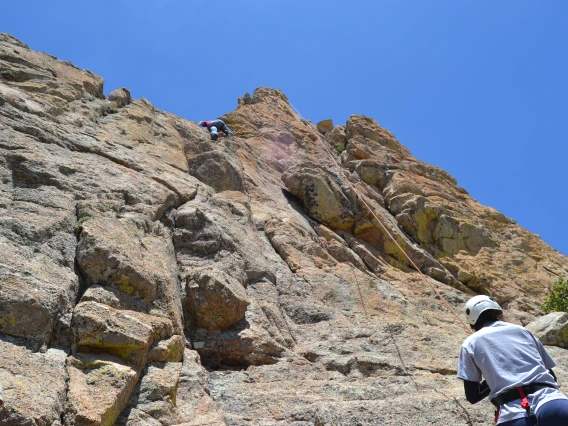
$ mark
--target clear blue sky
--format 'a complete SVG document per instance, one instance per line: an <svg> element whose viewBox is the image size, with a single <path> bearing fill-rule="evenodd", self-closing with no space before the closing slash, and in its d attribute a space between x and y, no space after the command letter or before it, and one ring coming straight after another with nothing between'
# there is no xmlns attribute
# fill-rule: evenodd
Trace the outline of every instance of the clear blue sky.
<svg viewBox="0 0 568 426"><path fill-rule="evenodd" d="M110 0L94 2L29 0L4 2L0 16L0 31L11 33L37 50L44 51L104 76L106 94L118 87L127 87L135 98L144 97L162 109L194 121L217 117L237 107L237 98L261 85L281 89L305 118L315 122L331 117L335 124L342 124L354 113L371 116L388 129L419 159L446 169L477 200L506 214L559 250L568 255L567 197L568 119L568 0L327 0Z"/></svg>

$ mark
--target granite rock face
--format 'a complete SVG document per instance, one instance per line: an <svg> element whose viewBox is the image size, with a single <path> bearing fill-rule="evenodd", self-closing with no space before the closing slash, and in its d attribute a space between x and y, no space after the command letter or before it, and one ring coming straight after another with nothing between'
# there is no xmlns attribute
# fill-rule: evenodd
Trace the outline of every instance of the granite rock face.
<svg viewBox="0 0 568 426"><path fill-rule="evenodd" d="M538 338L539 338L544 345L552 345L568 349L568 313L562 312L553 312L549 314L538 318L525 327Z"/></svg>
<svg viewBox="0 0 568 426"><path fill-rule="evenodd" d="M354 115L342 126L325 120L317 127L299 117L280 90L260 88L240 99L237 109L221 117L237 135L214 142L196 124L157 109L147 99L132 99L128 90L120 87L105 98L102 78L30 48L7 34L0 34L0 382L4 388L5 407L0 412L0 425L86 425L315 425L360 424L466 425L490 423L490 403L468 405L463 396L462 383L455 378L459 348L467 332L430 289L429 283L458 311L472 294L491 294L505 307L508 320L525 325L535 319L549 283L560 275L568 276L568 259L492 208L480 205L444 171L419 161L388 131L371 118ZM560 347L550 347L561 384L568 380L568 354Z"/></svg>

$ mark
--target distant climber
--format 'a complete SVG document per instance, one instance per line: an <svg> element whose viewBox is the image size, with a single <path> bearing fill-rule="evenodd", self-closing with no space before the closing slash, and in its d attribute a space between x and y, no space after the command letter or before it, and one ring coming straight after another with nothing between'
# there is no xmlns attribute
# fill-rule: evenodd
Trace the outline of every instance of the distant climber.
<svg viewBox="0 0 568 426"><path fill-rule="evenodd" d="M0 410L4 405L3 393L3 389L0 383Z"/></svg>
<svg viewBox="0 0 568 426"><path fill-rule="evenodd" d="M475 332L464 341L459 358L457 377L463 380L466 399L473 405L488 396L490 401L497 409L495 419L496 424L502 426L564 426L568 425L568 398L558 390L559 386L552 368L556 365L538 338L523 327L503 321L503 311L499 304L488 296L480 295L472 298L465 304L465 313L469 324Z"/></svg>
<svg viewBox="0 0 568 426"><path fill-rule="evenodd" d="M222 120L218 119L217 120L203 121L199 122L199 126L207 128L211 135L211 140L217 140L219 136L217 131L221 131L230 136L234 136L234 134Z"/></svg>

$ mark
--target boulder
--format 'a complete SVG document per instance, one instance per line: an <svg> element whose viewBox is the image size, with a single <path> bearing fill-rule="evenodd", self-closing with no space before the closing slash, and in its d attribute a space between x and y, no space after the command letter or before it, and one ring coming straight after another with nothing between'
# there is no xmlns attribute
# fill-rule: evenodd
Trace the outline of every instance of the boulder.
<svg viewBox="0 0 568 426"><path fill-rule="evenodd" d="M78 264L89 283L114 286L126 294L134 294L148 301L154 300L158 292L158 281L170 278L172 271L164 267L167 263L162 261L162 256L167 253L167 246L157 238L148 237L132 221L101 217L97 217L84 222L78 249ZM152 246L151 250L140 245L141 237Z"/></svg>
<svg viewBox="0 0 568 426"><path fill-rule="evenodd" d="M346 134L348 138L356 138L358 135L371 141L375 142L397 154L408 156L410 153L407 148L402 145L388 130L382 127L372 118L360 115L351 115L346 124Z"/></svg>
<svg viewBox="0 0 568 426"><path fill-rule="evenodd" d="M114 309L96 302L81 302L75 309L72 322L72 327L74 331L74 345L77 351L86 352L107 353L121 358L125 361L137 365L145 365L148 351L153 342L171 336L173 332L173 328L169 320L133 311L123 311Z"/></svg>
<svg viewBox="0 0 568 426"><path fill-rule="evenodd" d="M132 101L131 95L129 90L125 88L118 88L109 94L108 99L110 101L112 101L117 108L120 108L130 104Z"/></svg>
<svg viewBox="0 0 568 426"><path fill-rule="evenodd" d="M178 362L182 360L185 343L183 336L175 335L166 340L161 340L153 345L148 352L148 362Z"/></svg>
<svg viewBox="0 0 568 426"><path fill-rule="evenodd" d="M525 327L538 338L539 338L544 345L558 346L564 348L568 348L568 313L564 312L553 312L549 314L538 318Z"/></svg>
<svg viewBox="0 0 568 426"><path fill-rule="evenodd" d="M352 207L349 200L340 187L337 182L333 181L326 172L311 167L299 166L287 170L282 176L282 180L290 192L301 199L310 217L334 229L347 230L351 230L354 224L355 220L353 216Z"/></svg>
<svg viewBox="0 0 568 426"><path fill-rule="evenodd" d="M327 119L321 121L317 123L316 127L320 133L325 134L333 129L333 124L331 119Z"/></svg>
<svg viewBox="0 0 568 426"><path fill-rule="evenodd" d="M98 216L83 222L77 253L77 263L88 285L110 286L129 296L141 299L145 303L159 308L155 310L156 314L170 319L178 333L182 330L181 299L177 276L177 267L170 232L157 223L152 225L132 219L118 219L110 217Z"/></svg>
<svg viewBox="0 0 568 426"><path fill-rule="evenodd" d="M112 426L122 411L126 406L133 391L140 374L140 369L125 363L117 358L92 355L77 354L68 358L67 363L67 369L69 373L69 391L67 397L67 405L64 415L64 424L74 425L103 426Z"/></svg>
<svg viewBox="0 0 568 426"><path fill-rule="evenodd" d="M186 283L186 321L189 321L189 325L198 327L213 331L227 330L243 319L247 308L250 303L247 293L242 284L233 278L218 271L210 270L201 270L188 277Z"/></svg>
<svg viewBox="0 0 568 426"><path fill-rule="evenodd" d="M347 144L347 137L345 131L345 126L335 126L333 129L326 133L326 138L333 144L337 151L342 152L344 151Z"/></svg>

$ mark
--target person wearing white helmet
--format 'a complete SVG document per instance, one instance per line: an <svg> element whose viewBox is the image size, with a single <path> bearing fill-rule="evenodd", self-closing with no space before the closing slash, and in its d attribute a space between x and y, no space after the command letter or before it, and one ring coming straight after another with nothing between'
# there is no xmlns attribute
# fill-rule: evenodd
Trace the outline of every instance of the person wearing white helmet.
<svg viewBox="0 0 568 426"><path fill-rule="evenodd" d="M217 120L203 121L199 122L199 127L206 127L210 133L211 137L211 140L217 140L219 136L217 131L221 131L230 136L234 136L233 132L229 128L222 120L218 119Z"/></svg>
<svg viewBox="0 0 568 426"><path fill-rule="evenodd" d="M499 304L488 296L481 295L471 298L466 304L464 310L468 322L475 332L464 341L460 352L457 377L464 380L464 390L467 400L474 405L487 396L496 408L495 423L501 426L568 426L568 398L558 390L558 385L552 368L556 365L540 341L523 327L503 321L503 311Z"/></svg>

